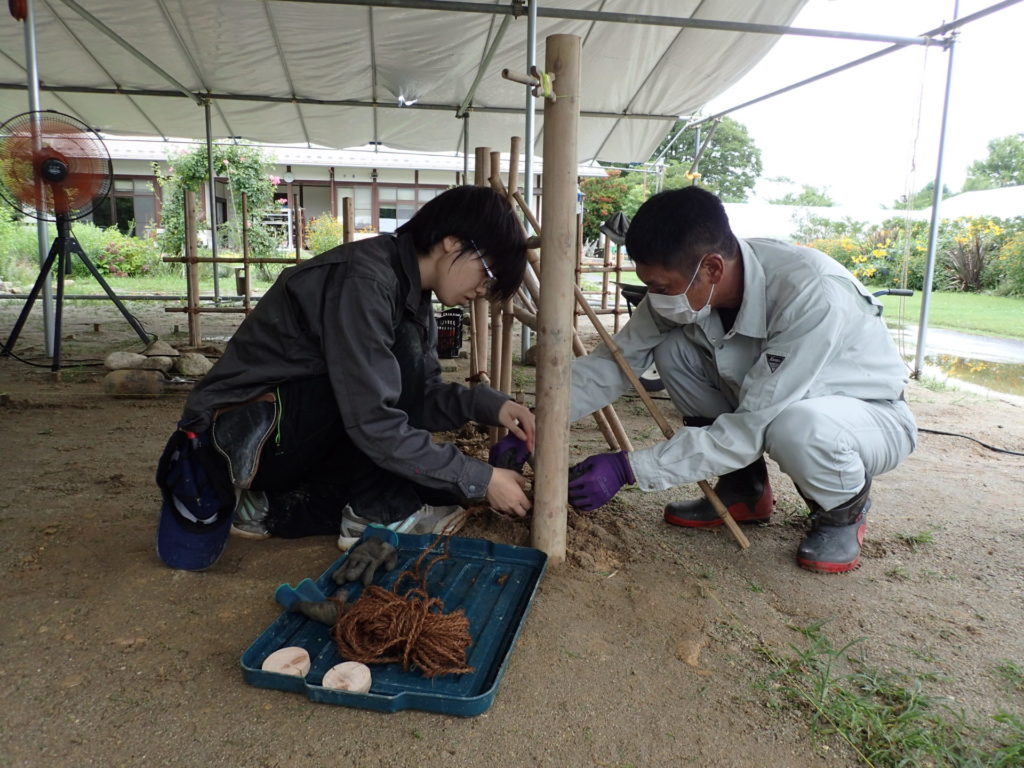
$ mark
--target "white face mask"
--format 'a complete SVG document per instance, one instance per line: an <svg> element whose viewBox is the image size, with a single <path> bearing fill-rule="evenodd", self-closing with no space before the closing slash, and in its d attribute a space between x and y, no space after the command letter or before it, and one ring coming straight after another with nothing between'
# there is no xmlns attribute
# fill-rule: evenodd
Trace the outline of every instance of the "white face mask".
<svg viewBox="0 0 1024 768"><path fill-rule="evenodd" d="M647 293L648 299L653 311L659 315L673 322L681 324L689 324L697 322L709 316L711 311L711 299L714 289L713 284L705 305L696 311L690 304L686 294L693 284L703 261L702 257L690 282L681 294L670 295Z"/></svg>

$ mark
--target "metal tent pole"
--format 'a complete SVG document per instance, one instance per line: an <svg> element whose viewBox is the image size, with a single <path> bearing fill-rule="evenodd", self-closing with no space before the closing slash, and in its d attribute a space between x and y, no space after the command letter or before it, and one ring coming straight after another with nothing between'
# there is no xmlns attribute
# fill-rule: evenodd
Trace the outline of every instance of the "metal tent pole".
<svg viewBox="0 0 1024 768"><path fill-rule="evenodd" d="M526 86L525 126L524 133L525 139L524 198L532 209L534 190L534 177L533 162L535 150L535 98L532 86ZM531 72L536 64L537 42L537 2L530 2L528 9L526 72ZM526 324L521 324L521 360L525 361L532 342L531 331Z"/></svg>
<svg viewBox="0 0 1024 768"><path fill-rule="evenodd" d="M26 55L29 111L34 112L40 111L40 94L38 68L38 60L35 30L34 0L26 0L26 15L24 21L24 36ZM52 357L54 353L54 317L53 288L49 279L45 279L42 286L43 332L46 355ZM39 262L41 269L46 262L50 247L47 222L39 217L36 222Z"/></svg>
<svg viewBox="0 0 1024 768"><path fill-rule="evenodd" d="M211 237L210 241L211 257L216 260L218 256L218 250L216 224L216 196L212 139L211 101L207 98L203 103L204 109L207 153L208 181L208 214ZM213 266L213 276L215 301L219 301L220 297L218 266L215 260Z"/></svg>
<svg viewBox="0 0 1024 768"><path fill-rule="evenodd" d="M912 374L914 378L920 378L925 354L929 306L932 286L942 194L942 181L944 153L953 69L956 32L950 36L947 45L948 61L942 115L940 128L938 153L933 195L928 247L924 280L922 290L922 300L914 367Z"/></svg>

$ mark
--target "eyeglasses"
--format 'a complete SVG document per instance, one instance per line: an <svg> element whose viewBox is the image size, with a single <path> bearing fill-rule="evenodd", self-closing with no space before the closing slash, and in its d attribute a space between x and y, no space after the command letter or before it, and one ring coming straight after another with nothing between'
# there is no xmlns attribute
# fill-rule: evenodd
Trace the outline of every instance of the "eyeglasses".
<svg viewBox="0 0 1024 768"><path fill-rule="evenodd" d="M487 280L485 285L488 289L497 282L496 277L473 240L469 240L469 242L481 264Z"/></svg>

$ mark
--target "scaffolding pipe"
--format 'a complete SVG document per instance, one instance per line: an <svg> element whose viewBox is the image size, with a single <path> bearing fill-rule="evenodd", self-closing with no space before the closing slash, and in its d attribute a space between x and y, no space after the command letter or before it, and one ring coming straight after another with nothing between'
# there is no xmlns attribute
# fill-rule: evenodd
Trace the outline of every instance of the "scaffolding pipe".
<svg viewBox="0 0 1024 768"><path fill-rule="evenodd" d="M24 25L24 40L25 44L29 110L37 113L40 109L40 88L38 72L38 54L35 30L35 19L34 0L26 0ZM46 355L52 357L54 353L54 316L53 291L50 279L43 281L42 290L43 324L44 347ZM48 229L48 224L43 218L37 218L36 223L38 250L38 262L41 269L48 257L50 247Z"/></svg>
<svg viewBox="0 0 1024 768"><path fill-rule="evenodd" d="M206 136L208 183L209 190L208 197L208 216L210 228L210 239L211 255L215 262L218 256L218 250L216 226L216 195L213 154L212 135L211 103L208 99L203 102ZM214 262L213 272L214 294L219 300L220 293L219 278L217 266Z"/></svg>
<svg viewBox="0 0 1024 768"><path fill-rule="evenodd" d="M914 378L921 378L926 345L928 318L935 260L940 212L944 154L954 60L955 36L950 38L947 52L948 56L946 77L934 185L926 265L922 289L922 298L914 367L912 374Z"/></svg>

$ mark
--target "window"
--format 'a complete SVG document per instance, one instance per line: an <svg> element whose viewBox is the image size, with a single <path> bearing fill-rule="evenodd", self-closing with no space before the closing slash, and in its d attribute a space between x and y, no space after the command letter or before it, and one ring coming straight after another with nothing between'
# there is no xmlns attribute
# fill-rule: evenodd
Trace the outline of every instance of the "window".
<svg viewBox="0 0 1024 768"><path fill-rule="evenodd" d="M395 187L380 186L378 190L378 231L382 233L391 233L411 219L422 205L436 196L441 190L411 186Z"/></svg>
<svg viewBox="0 0 1024 768"><path fill-rule="evenodd" d="M146 227L155 222L156 214L155 199L152 181L148 179L132 179L115 179L111 194L92 212L92 220L95 225L102 227L116 226L122 233L139 236L143 235Z"/></svg>

